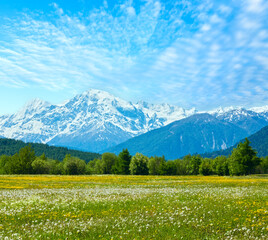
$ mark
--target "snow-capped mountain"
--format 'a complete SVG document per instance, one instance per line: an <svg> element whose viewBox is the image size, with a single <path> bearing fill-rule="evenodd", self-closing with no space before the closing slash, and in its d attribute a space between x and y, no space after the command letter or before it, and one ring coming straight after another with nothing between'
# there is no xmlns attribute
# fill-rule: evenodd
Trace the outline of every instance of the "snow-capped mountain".
<svg viewBox="0 0 268 240"><path fill-rule="evenodd" d="M265 107L261 109L262 108L254 108L247 110L245 108L237 107L238 108L233 107L230 107L226 108L219 108L213 111L207 112L222 121L231 123L247 131L248 135L250 135L256 132L265 126L268 125L268 112Z"/></svg>
<svg viewBox="0 0 268 240"><path fill-rule="evenodd" d="M123 142L131 138L147 132L167 125L171 123L189 117L199 112L195 108L187 110L180 107L167 104L151 104L144 102L132 103L121 99L103 91L91 89L59 105L53 105L38 99L33 100L15 114L10 115L0 116L0 136L22 140L26 142L37 142L46 143L50 145L65 146L71 148L88 151L94 151L98 152ZM212 115L221 121L231 123L247 131L249 135L257 131L268 124L268 107L252 109L247 110L242 108L236 108L232 107L223 109L221 108L207 113Z"/></svg>
<svg viewBox="0 0 268 240"><path fill-rule="evenodd" d="M51 145L64 146L89 151L98 151L120 143L130 138L160 127L164 126L176 120L184 118L195 113L195 109L185 110L179 107L166 104L159 105L149 104L145 102L139 102L135 104L128 102L103 91L91 89L59 105L53 105L38 99L31 101L21 110L17 113L9 116L4 116L0 117L0 135L9 138L18 139L29 142L38 142L47 143Z"/></svg>

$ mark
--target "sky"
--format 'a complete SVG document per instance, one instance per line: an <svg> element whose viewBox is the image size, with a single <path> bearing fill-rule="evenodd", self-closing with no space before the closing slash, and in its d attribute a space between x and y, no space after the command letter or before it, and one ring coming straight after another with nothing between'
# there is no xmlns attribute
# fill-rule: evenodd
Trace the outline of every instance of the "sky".
<svg viewBox="0 0 268 240"><path fill-rule="evenodd" d="M93 1L79 0L68 1L64 0L23 0L0 0L0 114L10 114L19 110L25 103L34 98L39 98L54 104L58 104L91 88L107 91L126 100L136 102L142 100L152 103L167 103L187 108L195 107L199 110L210 110L218 107L237 106L248 107L268 105L268 0L197 0L193 1L183 0L148 0L134 1L97 0Z"/></svg>

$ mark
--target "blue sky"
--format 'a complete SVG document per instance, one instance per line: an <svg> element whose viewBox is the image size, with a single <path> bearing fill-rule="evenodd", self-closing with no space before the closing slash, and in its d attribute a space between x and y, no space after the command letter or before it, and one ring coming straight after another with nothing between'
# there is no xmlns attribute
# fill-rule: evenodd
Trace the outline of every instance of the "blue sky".
<svg viewBox="0 0 268 240"><path fill-rule="evenodd" d="M200 110L208 110L221 106L243 106L247 107L268 105L268 2L264 0L219 1L211 0L189 1L185 0L175 1L146 0L140 1L92 1L80 0L68 1L0 0L0 114L14 113L29 100L37 97L55 104L59 103L91 88L102 89L126 100L135 101L143 100L155 103L165 102L187 108L194 107Z"/></svg>

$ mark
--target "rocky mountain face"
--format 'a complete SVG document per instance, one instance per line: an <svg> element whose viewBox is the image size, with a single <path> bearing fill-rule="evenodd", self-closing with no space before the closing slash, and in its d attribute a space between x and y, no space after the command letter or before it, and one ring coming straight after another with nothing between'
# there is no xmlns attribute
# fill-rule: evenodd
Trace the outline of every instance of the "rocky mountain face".
<svg viewBox="0 0 268 240"><path fill-rule="evenodd" d="M129 139L159 128L166 126L175 121L182 120L197 113L195 109L186 110L177 106L172 106L168 104L151 104L144 102L132 103L121 99L103 91L92 89L58 105L53 105L38 99L31 101L22 109L18 112L12 115L0 116L0 136L10 138L21 140L28 142L46 143L50 145L63 146L79 150L99 152L117 145ZM246 110L242 108L231 108L219 109L207 113L223 123L229 123L243 130L249 135L257 131L268 124L268 107L263 107ZM223 144L220 139L216 145L217 140L214 134L215 146L212 140L210 149L215 150L226 148L232 144L227 141ZM189 127L188 131L192 131ZM194 152L198 152L197 148Z"/></svg>

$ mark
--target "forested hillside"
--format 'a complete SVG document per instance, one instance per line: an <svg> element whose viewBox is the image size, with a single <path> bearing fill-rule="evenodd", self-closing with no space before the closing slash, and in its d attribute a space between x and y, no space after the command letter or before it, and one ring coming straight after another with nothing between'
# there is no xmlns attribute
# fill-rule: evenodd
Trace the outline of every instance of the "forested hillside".
<svg viewBox="0 0 268 240"><path fill-rule="evenodd" d="M86 161L87 162L96 158L100 158L101 156L100 154L96 153L86 152L67 149L69 148L61 147L49 146L45 144L35 143L31 143L32 147L34 150L36 155L39 156L43 154L44 153L47 158L49 158L61 161L64 159L67 154L69 154L75 157L77 157ZM8 156L14 155L14 154L19 152L20 149L28 145L29 144L19 140L8 139L4 138L0 138L0 155L10 155Z"/></svg>

